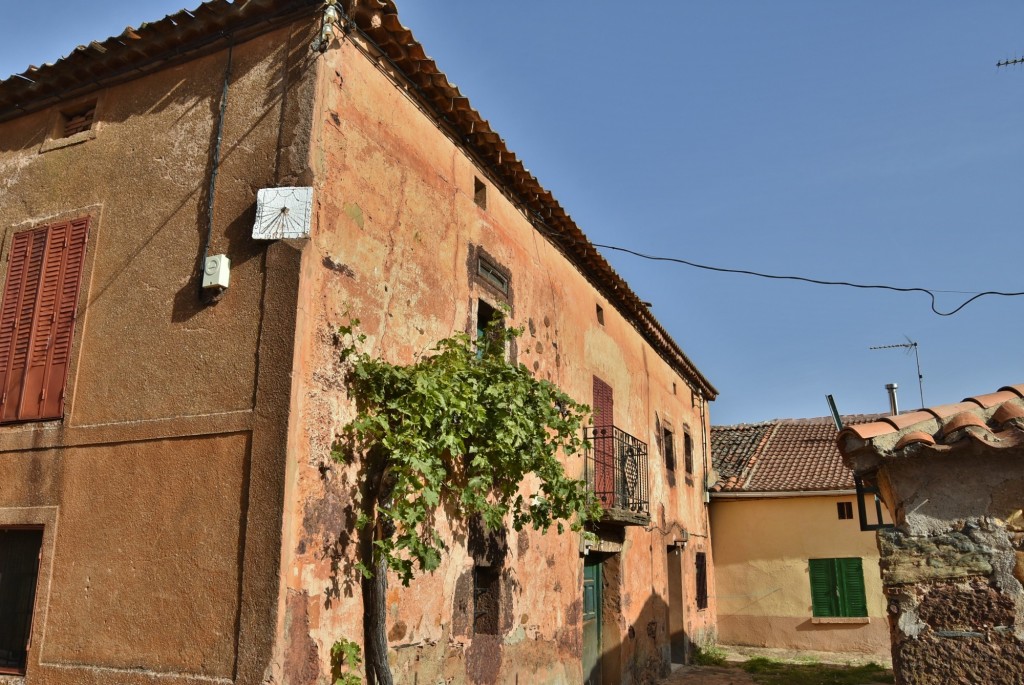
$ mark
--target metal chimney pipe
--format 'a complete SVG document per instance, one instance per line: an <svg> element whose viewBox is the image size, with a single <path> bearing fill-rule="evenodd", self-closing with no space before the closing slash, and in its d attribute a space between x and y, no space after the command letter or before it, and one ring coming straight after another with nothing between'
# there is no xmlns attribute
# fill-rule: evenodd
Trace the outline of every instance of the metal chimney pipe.
<svg viewBox="0 0 1024 685"><path fill-rule="evenodd" d="M899 414L897 392L898 384L894 383L888 383L885 387L888 392L890 407L890 414L894 416Z"/></svg>

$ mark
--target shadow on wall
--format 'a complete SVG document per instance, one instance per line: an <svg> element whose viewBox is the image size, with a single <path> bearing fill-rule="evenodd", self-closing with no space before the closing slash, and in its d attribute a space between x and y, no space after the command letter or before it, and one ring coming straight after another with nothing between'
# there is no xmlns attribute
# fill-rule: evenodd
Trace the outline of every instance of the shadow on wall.
<svg viewBox="0 0 1024 685"><path fill-rule="evenodd" d="M669 606L665 598L653 592L647 596L635 620L627 625L622 617L625 610L632 614L631 608L636 601L633 595L624 591L624 576L620 554L599 555L593 554L598 562L602 570L601 624L599 654L593 664L587 663L587 640L593 637L584 625L583 657L585 666L584 685L637 685L653 683L670 674L671 666L671 637L669 631Z"/></svg>

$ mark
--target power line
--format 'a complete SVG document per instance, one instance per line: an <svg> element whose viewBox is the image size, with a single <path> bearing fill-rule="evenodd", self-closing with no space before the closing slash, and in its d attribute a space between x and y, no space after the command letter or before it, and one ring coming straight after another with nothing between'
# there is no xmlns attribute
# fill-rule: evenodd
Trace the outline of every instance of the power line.
<svg viewBox="0 0 1024 685"><path fill-rule="evenodd" d="M861 284L844 281L830 281L798 276L768 274L756 271L710 266L678 258L652 255L621 247L594 243L595 247L627 253L644 259L682 264L691 267L715 272L740 274L775 280L787 280L827 286L839 286L860 289L874 289L905 293L918 292L927 294L931 301L931 310L937 315L946 317L954 315L979 298L990 295L1008 297L1024 296L1024 292L985 291L975 293L953 310L946 312L940 311L936 306L936 293L963 292L936 290L918 287L901 287L877 284Z"/></svg>

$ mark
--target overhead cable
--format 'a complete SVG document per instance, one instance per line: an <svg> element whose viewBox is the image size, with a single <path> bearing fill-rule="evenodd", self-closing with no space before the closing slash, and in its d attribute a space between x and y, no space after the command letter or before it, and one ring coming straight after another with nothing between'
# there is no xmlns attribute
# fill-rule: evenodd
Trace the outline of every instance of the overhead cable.
<svg viewBox="0 0 1024 685"><path fill-rule="evenodd" d="M927 294L931 301L931 310L937 315L946 317L954 315L979 298L986 296L998 296L1009 297L1024 296L1024 292L985 291L975 293L953 310L945 312L938 310L936 304L936 293L961 291L946 291L915 287L902 287L874 284L861 284L843 281L830 281L798 276L768 274L756 271L710 266L678 258L645 254L628 248L594 243L597 248L627 253L647 260L677 263L699 269L723 273L740 274L775 280L787 280L827 286L840 286L859 289L873 289L907 293L918 292Z"/></svg>

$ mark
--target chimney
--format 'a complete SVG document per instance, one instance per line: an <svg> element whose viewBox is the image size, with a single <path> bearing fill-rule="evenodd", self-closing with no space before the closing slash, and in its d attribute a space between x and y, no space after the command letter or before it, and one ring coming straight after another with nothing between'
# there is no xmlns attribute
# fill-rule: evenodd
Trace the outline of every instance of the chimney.
<svg viewBox="0 0 1024 685"><path fill-rule="evenodd" d="M895 383L888 383L885 387L888 392L890 407L890 414L894 416L899 414L897 395L897 391L898 385Z"/></svg>

